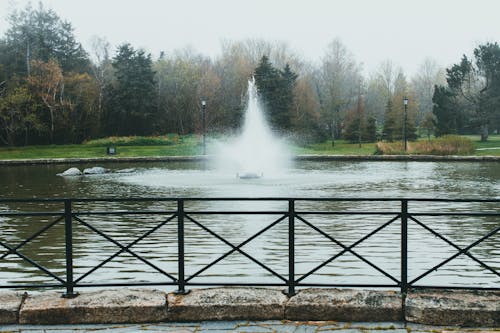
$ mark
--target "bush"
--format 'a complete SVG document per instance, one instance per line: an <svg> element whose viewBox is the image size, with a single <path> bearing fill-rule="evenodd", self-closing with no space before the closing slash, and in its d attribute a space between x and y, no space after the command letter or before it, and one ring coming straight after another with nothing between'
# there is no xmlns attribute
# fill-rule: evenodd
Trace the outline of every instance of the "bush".
<svg viewBox="0 0 500 333"><path fill-rule="evenodd" d="M408 154L431 155L468 155L473 154L475 149L473 143L470 139L460 136L449 135L441 137L428 141L423 141L408 143L408 151L404 152L403 146L402 142L389 143L387 142L377 142L376 147L376 154L385 155Z"/></svg>
<svg viewBox="0 0 500 333"><path fill-rule="evenodd" d="M149 137L139 136L114 137L110 137L92 140L84 142L85 145L92 146L137 146L160 145L171 145L178 144L180 140L179 134L169 134L164 136L153 136Z"/></svg>
<svg viewBox="0 0 500 333"><path fill-rule="evenodd" d="M473 142L469 139L465 137L452 135L447 135L435 139L430 141L423 141L415 143L415 149L417 154L442 155L464 155L473 154L475 149Z"/></svg>
<svg viewBox="0 0 500 333"><path fill-rule="evenodd" d="M404 154L403 144L400 142L388 142L380 141L376 143L376 150L375 154L378 155L397 155Z"/></svg>

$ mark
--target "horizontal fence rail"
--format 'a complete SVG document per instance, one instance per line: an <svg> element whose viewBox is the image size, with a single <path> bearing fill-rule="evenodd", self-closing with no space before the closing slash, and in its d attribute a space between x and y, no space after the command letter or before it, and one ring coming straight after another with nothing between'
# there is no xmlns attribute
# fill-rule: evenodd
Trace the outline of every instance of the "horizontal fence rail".
<svg viewBox="0 0 500 333"><path fill-rule="evenodd" d="M487 262L470 250L485 242L498 242L499 220L499 199L348 198L135 198L73 199L0 199L0 264L12 257L20 258L26 264L52 279L54 283L1 283L0 288L64 288L67 298L76 295L75 288L114 286L173 286L180 293L186 293L189 286L216 286L225 285L286 287L288 295L294 295L299 287L347 287L398 288L404 295L411 288L428 288L419 282L461 255L495 278L500 278L498 251L494 252ZM305 281L346 254L352 256L391 282L362 284L357 283L312 283ZM221 281L201 282L197 280L203 273L233 254L239 254L262 269L278 282L271 283L257 281L245 283ZM417 227L453 249L454 253L441 262L432 264L416 276L409 276L408 272L412 264L409 258L408 244L411 233L409 226ZM150 281L110 283L88 283L84 280L124 253L139 261L161 276L161 281ZM74 249L75 227L84 228L117 248L114 253L77 276L74 267ZM385 269L357 249L377 234L393 225L399 225L399 274ZM247 245L278 225L283 225L286 232L287 252L281 261L286 261L287 273L281 272L271 265L267 264L244 248ZM22 251L28 245L36 246L36 240L48 231L58 227L64 229L64 274L50 269ZM134 250L135 246L147 240L161 228L175 224L176 270L169 270ZM297 244L301 236L296 232L299 226L321 237L326 242L339 251L306 272L297 273ZM242 241L236 243L203 221L204 217L228 216L255 216L270 219L267 224ZM488 230L466 245L460 245L424 219L443 218L453 219L467 218L471 219L488 218ZM186 241L188 237L212 237L231 249L192 273L187 274ZM94 220L115 216L134 218L139 215L159 218L140 235L127 243L116 239L110 232L103 230ZM357 219L352 228L365 223L368 218L375 216L383 221L369 232L360 234L357 240L347 242L313 221L317 215L327 219L353 217ZM15 221L22 218L43 219L44 225L21 241L3 238L3 220ZM200 235L193 235L185 228L188 223L204 232ZM467 288L500 290L497 284L492 287L471 286ZM442 284L431 288L465 288L448 284ZM244 209L249 202L259 208ZM100 204L99 208L88 209L88 205ZM154 244L159 247L166 244Z"/></svg>

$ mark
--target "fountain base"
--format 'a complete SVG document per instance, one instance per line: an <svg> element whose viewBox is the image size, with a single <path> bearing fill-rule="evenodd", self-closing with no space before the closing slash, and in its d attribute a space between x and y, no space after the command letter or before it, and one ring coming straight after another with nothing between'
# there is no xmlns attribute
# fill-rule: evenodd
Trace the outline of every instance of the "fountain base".
<svg viewBox="0 0 500 333"><path fill-rule="evenodd" d="M256 179L261 178L263 177L263 173L248 172L244 172L242 173L237 173L236 176L241 179Z"/></svg>

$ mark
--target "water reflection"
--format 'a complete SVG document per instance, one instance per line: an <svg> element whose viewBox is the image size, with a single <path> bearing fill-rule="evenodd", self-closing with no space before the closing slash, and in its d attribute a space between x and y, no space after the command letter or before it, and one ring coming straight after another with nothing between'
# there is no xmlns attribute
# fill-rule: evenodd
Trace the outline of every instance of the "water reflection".
<svg viewBox="0 0 500 333"><path fill-rule="evenodd" d="M495 163L368 162L302 162L284 174L268 176L261 179L245 180L220 172L200 163L138 164L121 164L106 166L113 170L133 168L137 171L130 174L114 173L71 178L58 177L68 166L0 167L0 188L4 198L35 197L80 197L91 198L114 197L311 197L498 198L500 171ZM288 208L287 202L267 201L196 201L186 203L185 211L266 211L270 214L254 216L235 214L189 215L203 227L187 218L185 227L186 273L188 278L231 250L231 246L210 234L205 228L221 236L235 247L281 217ZM299 215L345 246L349 246L396 216L399 211L399 203L391 202L309 201L298 201L296 211L385 212L389 215ZM166 211L160 215L81 215L81 219L125 247L166 220L176 208L175 202L91 202L74 205L77 212L135 210ZM255 281L277 283L282 281L257 263L234 250L222 260L193 278L190 282L251 282ZM391 279L350 253L346 253L304 279L303 283L394 283ZM354 252L397 279L400 279L400 224L398 220L353 248ZM342 247L297 219L296 232L296 270L298 279L342 251ZM175 218L129 249L173 277L177 277L177 226ZM412 221L409 227L410 281L458 251ZM440 217L418 216L418 220L441 234L459 247L467 246L498 226L498 217ZM169 281L171 280L129 253L123 252L79 282L86 283ZM248 255L286 278L288 248L287 219L240 248ZM466 256L462 255L421 280L421 284L444 284L499 287L500 279ZM75 278L79 279L92 269L118 252L120 248L84 225L75 223ZM61 222L18 250L64 279L64 232ZM0 218L0 241L15 246L55 220L57 216L45 216L37 218ZM26 262L10 255L0 262L0 284L55 282L51 278ZM428 202L412 202L409 212L471 211L498 212L497 203L442 203L431 206ZM498 234L470 250L474 256L496 269L500 268ZM33 211L56 212L62 210L61 203L0 203L2 211ZM0 246L0 257L8 251Z"/></svg>

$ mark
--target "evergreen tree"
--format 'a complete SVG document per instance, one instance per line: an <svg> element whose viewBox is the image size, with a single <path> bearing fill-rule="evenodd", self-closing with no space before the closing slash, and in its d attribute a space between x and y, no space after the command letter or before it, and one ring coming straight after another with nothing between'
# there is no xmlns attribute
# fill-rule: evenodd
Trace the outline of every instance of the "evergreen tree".
<svg viewBox="0 0 500 333"><path fill-rule="evenodd" d="M152 129L154 126L154 112L156 109L155 103L156 99L155 92L154 73L152 69L152 63L150 54L146 55L143 50L135 51L130 44L123 44L118 49L117 55L114 58L112 64L115 71L115 80L105 88L105 102L106 124L107 134L112 135L145 135L152 134Z"/></svg>
<svg viewBox="0 0 500 333"><path fill-rule="evenodd" d="M369 116L366 120L363 133L362 134L362 140L365 142L375 142L377 141L377 137L376 118L373 116Z"/></svg>
<svg viewBox="0 0 500 333"><path fill-rule="evenodd" d="M460 113L455 102L454 102L456 95L450 90L443 86L435 86L432 102L434 103L433 109L433 113L435 117L435 135L440 136L448 134L455 134L459 132L460 122Z"/></svg>
<svg viewBox="0 0 500 333"><path fill-rule="evenodd" d="M382 136L384 140L390 141L394 141L396 139L395 134L397 128L396 124L395 113L393 109L393 103L391 99L388 99L385 110L384 117L384 121L383 132Z"/></svg>
<svg viewBox="0 0 500 333"><path fill-rule="evenodd" d="M346 124L343 136L344 138L352 143L356 143L360 144L363 142L376 142L376 121L374 117L368 117L366 114L363 100L362 96L358 96L358 100L356 109L351 112L349 112L346 118Z"/></svg>
<svg viewBox="0 0 500 333"><path fill-rule="evenodd" d="M71 24L60 19L58 15L52 10L44 8L40 1L38 8L34 9L29 4L25 9L18 11L14 11L8 18L10 27L6 33L5 43L7 47L7 51L0 60L9 60L5 64L10 75L15 74L22 76L29 75L30 71L31 61L36 60L47 62L54 59L61 67L64 72L69 71L81 72L89 70L90 62L86 53L80 43L76 41Z"/></svg>
<svg viewBox="0 0 500 333"><path fill-rule="evenodd" d="M276 106L279 111L275 113L274 119L280 126L280 127L290 131L291 127L291 116L292 108L294 104L294 89L297 77L298 77L290 68L289 64L286 64L285 68L280 72L280 84L277 98L279 103Z"/></svg>
<svg viewBox="0 0 500 333"><path fill-rule="evenodd" d="M263 56L258 66L255 70L254 74L258 91L263 102L271 124L274 128L290 130L292 123L291 119L292 117L291 113L292 109L294 96L293 92L297 76L291 69L288 63L283 70L279 70L272 66L267 56Z"/></svg>
<svg viewBox="0 0 500 333"><path fill-rule="evenodd" d="M476 124L480 131L482 141L486 141L489 134L489 127L500 114L500 46L496 43L487 43L478 47L474 50L475 62L464 55L459 63L446 70L447 74L447 82L450 89L455 95L461 97L458 99L460 108L465 112L468 109L473 110L471 121Z"/></svg>

